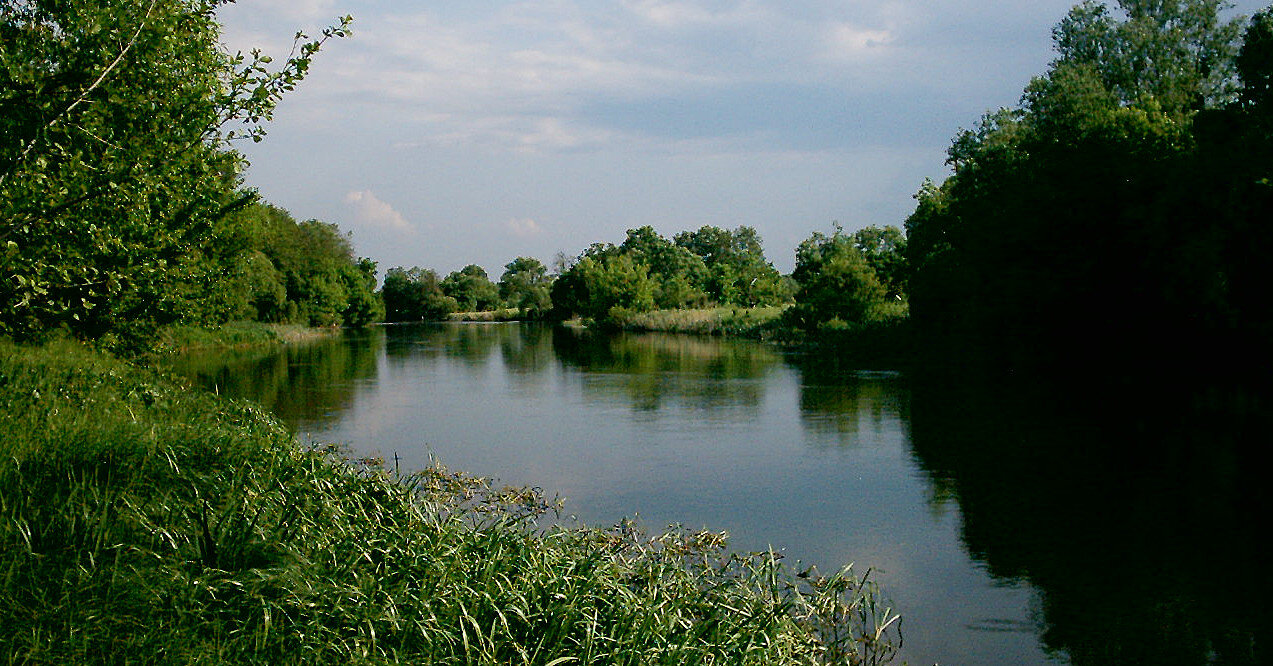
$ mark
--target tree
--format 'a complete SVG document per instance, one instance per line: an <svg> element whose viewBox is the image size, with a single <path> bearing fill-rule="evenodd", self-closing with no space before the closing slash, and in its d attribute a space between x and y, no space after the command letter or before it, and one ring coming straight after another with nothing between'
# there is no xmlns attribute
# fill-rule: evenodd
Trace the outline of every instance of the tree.
<svg viewBox="0 0 1273 666"><path fill-rule="evenodd" d="M874 318L875 310L885 299L886 291L877 278L869 263L856 246L854 237L845 234L838 227L830 237L817 231L797 247L796 266L791 276L797 282L796 303L792 316L803 327L811 329L821 324L835 320L851 325L860 325Z"/></svg>
<svg viewBox="0 0 1273 666"><path fill-rule="evenodd" d="M649 276L655 282L654 299L657 307L671 309L700 306L705 304L707 297L704 290L707 284L708 270L702 259L686 248L678 245L660 235L650 226L627 230L627 237L617 250L631 256L634 262L646 266Z"/></svg>
<svg viewBox="0 0 1273 666"><path fill-rule="evenodd" d="M1053 73L1074 66L1087 66L1122 105L1146 105L1150 100L1167 115L1180 118L1207 106L1218 106L1231 101L1236 90L1234 60L1241 23L1238 18L1222 23L1219 11L1232 5L1224 0L1118 0L1117 4L1126 17L1116 21L1104 3L1088 0L1073 9L1054 29L1053 36L1059 57L1052 65Z"/></svg>
<svg viewBox="0 0 1273 666"><path fill-rule="evenodd" d="M539 260L531 257L518 257L505 266L505 270L500 279L499 286L501 296L509 306L520 308L524 316L535 317L545 315L551 307L550 292L551 281L546 268Z"/></svg>
<svg viewBox="0 0 1273 666"><path fill-rule="evenodd" d="M854 232L852 238L855 247L866 261L885 290L889 298L902 299L906 292L906 250L907 242L904 234L898 227L890 225L882 227L872 225Z"/></svg>
<svg viewBox="0 0 1273 666"><path fill-rule="evenodd" d="M1097 2L1079 4L1054 31L1058 58L1026 87L1020 107L987 114L974 129L958 134L948 154L954 174L938 187L926 182L908 224L911 310L925 347L947 357L972 352L977 363L1066 371L1087 367L1152 367L1184 349L1235 348L1231 341L1266 318L1250 285L1266 274L1254 257L1273 249L1259 219L1268 215L1256 161L1268 161L1255 128L1239 44L1239 22L1219 20L1222 2L1209 0L1123 0L1119 16ZM1196 367L1217 365L1197 354Z"/></svg>
<svg viewBox="0 0 1273 666"><path fill-rule="evenodd" d="M760 238L755 229L745 226L729 231L712 226L705 226L694 232L683 232L673 237L676 244L689 250L702 260L708 271L705 289L709 297L724 305L752 306L761 305L775 305L785 300L786 296L780 275L765 258Z"/></svg>
<svg viewBox="0 0 1273 666"><path fill-rule="evenodd" d="M83 338L105 338L122 346L138 346L158 324L201 315L215 277L237 261L238 231L226 217L253 198L240 190L240 159L229 142L244 137L259 141L276 102L302 79L325 39L348 34L348 17L313 42L300 35L297 53L273 71L263 53L229 55L223 51L214 12L221 0L83 1L22 0L0 4L0 246L0 332L25 340L62 326Z"/></svg>
<svg viewBox="0 0 1273 666"><path fill-rule="evenodd" d="M455 299L461 311L487 311L499 307L501 300L498 286L490 281L486 271L477 265L469 265L448 275L441 283L443 293Z"/></svg>
<svg viewBox="0 0 1273 666"><path fill-rule="evenodd" d="M393 322L404 322L438 320L457 310L456 300L443 294L438 277L435 271L418 267L407 269L395 267L387 270L381 292L386 313L386 320Z"/></svg>

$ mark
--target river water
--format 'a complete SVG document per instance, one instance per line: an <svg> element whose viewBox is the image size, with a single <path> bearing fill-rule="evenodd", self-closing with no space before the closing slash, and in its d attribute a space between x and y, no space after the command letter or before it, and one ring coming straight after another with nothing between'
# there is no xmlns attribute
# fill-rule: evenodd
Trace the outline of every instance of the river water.
<svg viewBox="0 0 1273 666"><path fill-rule="evenodd" d="M729 532L735 550L774 550L827 571L851 562L878 581L904 618L902 659L913 664L1257 663L1268 654L1270 585L1259 542L1266 526L1250 515L1267 516L1265 494L1252 494L1221 428L1204 449L1176 439L1190 428L1147 429L1139 422L1115 428L1070 401L1045 400L958 381L919 385L898 373L856 371L827 356L788 352L750 341L656 334L605 335L529 324L449 324L385 327L276 351L188 356L175 367L214 391L261 402L293 426L302 439L343 444L360 456L377 455L406 471L436 460L447 466L564 496L566 513L588 524L609 524L634 515L652 529L675 523Z"/></svg>

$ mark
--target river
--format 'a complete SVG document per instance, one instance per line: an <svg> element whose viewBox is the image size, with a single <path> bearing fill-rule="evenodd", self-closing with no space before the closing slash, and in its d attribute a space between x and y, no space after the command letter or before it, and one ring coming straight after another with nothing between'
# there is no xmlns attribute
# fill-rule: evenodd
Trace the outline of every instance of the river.
<svg viewBox="0 0 1273 666"><path fill-rule="evenodd" d="M852 561L880 584L904 618L902 660L915 664L1257 663L1268 648L1270 585L1260 546L1268 505L1265 493L1252 491L1234 447L1248 432L1212 427L1216 441L1199 448L1189 443L1191 428L1147 429L1137 418L1111 428L1104 408L1085 411L1081 394L1063 403L967 381L920 385L899 374L841 368L834 357L795 353L748 341L656 334L610 335L516 323L389 326L280 350L193 355L175 361L176 369L219 393L258 401L287 421L305 441L334 442L407 471L431 462L565 497L567 519L606 525L634 515L652 529L675 523L726 531L735 550L774 550L827 571Z"/></svg>

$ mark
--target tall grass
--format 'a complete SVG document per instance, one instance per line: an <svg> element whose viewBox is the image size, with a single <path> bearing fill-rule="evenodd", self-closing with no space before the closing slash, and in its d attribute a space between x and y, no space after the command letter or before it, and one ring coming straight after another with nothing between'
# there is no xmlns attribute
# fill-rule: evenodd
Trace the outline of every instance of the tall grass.
<svg viewBox="0 0 1273 666"><path fill-rule="evenodd" d="M317 328L291 324L274 324L246 321L232 322L214 328L180 325L170 326L161 330L154 351L161 353L181 352L194 349L239 348L280 344L297 344L311 341L332 335L337 330L330 328Z"/></svg>
<svg viewBox="0 0 1273 666"><path fill-rule="evenodd" d="M552 507L538 494L451 472L439 466L399 477L373 461L349 461L332 450L302 449L279 423L256 407L185 389L152 373L62 342L43 348L20 348L0 341L0 616L0 663L518 664L864 664L888 662L896 650L898 620L871 582L847 568L829 576L793 571L771 553L730 554L722 534L674 529L649 536L627 522L608 528L536 528L536 518Z"/></svg>
<svg viewBox="0 0 1273 666"><path fill-rule="evenodd" d="M613 314L613 324L622 330L682 333L762 338L773 331L786 306L749 308L723 307L696 309L679 309L642 312L621 311Z"/></svg>
<svg viewBox="0 0 1273 666"><path fill-rule="evenodd" d="M468 322L499 322L520 321L525 319L520 308L503 308L497 310L451 313L447 315L447 321Z"/></svg>

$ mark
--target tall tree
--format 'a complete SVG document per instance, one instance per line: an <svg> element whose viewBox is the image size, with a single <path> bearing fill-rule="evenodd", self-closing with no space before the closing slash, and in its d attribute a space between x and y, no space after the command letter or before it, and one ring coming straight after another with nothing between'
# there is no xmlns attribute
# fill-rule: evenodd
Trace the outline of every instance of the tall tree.
<svg viewBox="0 0 1273 666"><path fill-rule="evenodd" d="M209 295L199 288L233 261L239 246L226 216L252 199L240 190L240 160L228 142L244 136L258 141L277 101L302 79L324 39L347 34L348 18L311 42L302 36L295 55L273 71L262 53L230 55L223 51L214 11L224 0L21 0L0 4L0 246L0 333L27 339L61 326L84 338L102 337L136 345L155 325L200 313L196 301Z"/></svg>
<svg viewBox="0 0 1273 666"><path fill-rule="evenodd" d="M381 293L386 311L386 320L392 322L406 322L438 320L457 310L457 304L454 298L446 296L440 288L440 281L435 271L418 267L407 269L395 267L389 269L386 273Z"/></svg>
<svg viewBox="0 0 1273 666"><path fill-rule="evenodd" d="M485 270L476 265L469 265L448 275L441 283L443 293L455 299L461 311L487 311L499 307L501 299L498 286L491 282Z"/></svg>
<svg viewBox="0 0 1273 666"><path fill-rule="evenodd" d="M506 265L499 283L500 295L509 306L520 308L524 316L537 317L546 314L551 307L550 293L551 281L546 268L540 260L530 257L518 257Z"/></svg>
<svg viewBox="0 0 1273 666"><path fill-rule="evenodd" d="M1253 141L1236 139L1233 129L1249 122L1225 110L1246 96L1238 64L1239 22L1220 19L1224 3L1207 0L1126 0L1118 3L1119 13L1091 1L1078 6L1054 30L1058 59L1026 88L1021 107L987 114L975 128L957 135L948 155L955 174L939 187L927 183L908 222L912 314L932 348L950 356L971 352L983 361L1012 366L1042 362L1070 370L1089 364L1151 364L1181 347L1202 348L1231 327L1235 269L1241 264L1226 247L1268 246L1251 227L1233 216L1258 194L1235 192L1237 155L1258 154ZM1228 165L1214 141L1227 134Z"/></svg>
<svg viewBox="0 0 1273 666"><path fill-rule="evenodd" d="M820 324L834 319L848 325L861 324L873 319L874 311L886 298L886 289L881 284L867 259L858 248L854 237L843 233L838 227L831 236L817 232L800 244L796 253L796 264L792 276L799 286L796 295L796 305L791 316L805 328L815 328Z"/></svg>
<svg viewBox="0 0 1273 666"><path fill-rule="evenodd" d="M760 237L754 228L743 226L731 231L712 226L705 226L695 231L682 232L674 237L675 243L699 256L707 268L708 274L705 288L710 298L723 305L753 306L778 304L787 298L780 275L765 257Z"/></svg>

